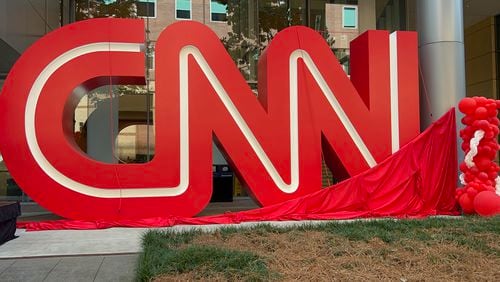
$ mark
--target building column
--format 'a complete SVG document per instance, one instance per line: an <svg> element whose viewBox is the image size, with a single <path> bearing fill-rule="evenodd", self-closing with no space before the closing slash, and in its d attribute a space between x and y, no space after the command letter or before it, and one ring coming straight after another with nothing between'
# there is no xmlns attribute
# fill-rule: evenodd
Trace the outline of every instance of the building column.
<svg viewBox="0 0 500 282"><path fill-rule="evenodd" d="M104 99L97 102L96 108L88 118L87 123L87 153L92 159L106 163L118 163L118 161L114 154L113 150L118 134L118 114L119 98L115 97L112 99Z"/></svg>
<svg viewBox="0 0 500 282"><path fill-rule="evenodd" d="M425 129L452 107L456 107L459 101L466 96L464 41L463 6L463 0L417 0L417 30L419 38L419 57L421 72L420 84L421 130ZM463 152L458 145L458 162L462 161L464 156ZM457 128L460 128L460 120L462 116L457 110ZM457 129L457 139L459 138Z"/></svg>
<svg viewBox="0 0 500 282"><path fill-rule="evenodd" d="M376 1L370 0L359 0L358 3L358 13L359 25L358 29L360 34L368 30L375 30L376 28Z"/></svg>

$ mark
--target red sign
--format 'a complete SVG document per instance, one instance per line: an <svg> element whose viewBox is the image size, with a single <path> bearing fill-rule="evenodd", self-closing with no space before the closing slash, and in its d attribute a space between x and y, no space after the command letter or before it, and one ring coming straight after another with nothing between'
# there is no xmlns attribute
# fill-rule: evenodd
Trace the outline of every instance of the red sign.
<svg viewBox="0 0 500 282"><path fill-rule="evenodd" d="M144 84L144 25L142 20L95 19L65 26L45 36L26 51L11 70L0 95L0 149L10 172L22 189L33 199L48 209L67 218L82 219L132 219L172 215L193 217L209 203L212 189L212 138L216 141L240 179L259 203L266 206L308 194L321 188L321 152L337 178L345 179L378 164L419 133L417 38L413 32L368 31L351 43L351 78L346 75L327 44L317 32L305 27L291 27L278 33L259 60L259 97L255 97L217 37L208 27L196 22L184 21L169 26L161 33L156 44L155 157L151 162L144 164L106 164L93 160L80 150L73 138L73 116L76 105L85 91L106 84Z"/></svg>

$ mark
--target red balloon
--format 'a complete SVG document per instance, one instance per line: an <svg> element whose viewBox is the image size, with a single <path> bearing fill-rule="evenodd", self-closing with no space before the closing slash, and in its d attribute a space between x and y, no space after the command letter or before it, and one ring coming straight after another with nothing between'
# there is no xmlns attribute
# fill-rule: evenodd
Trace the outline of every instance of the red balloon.
<svg viewBox="0 0 500 282"><path fill-rule="evenodd" d="M484 107L477 107L474 113L474 117L478 120L482 120L487 118L488 116L488 112L486 108Z"/></svg>
<svg viewBox="0 0 500 282"><path fill-rule="evenodd" d="M496 152L497 151L491 150L491 147L488 153L487 152L487 157L493 160L494 158L495 160Z"/></svg>
<svg viewBox="0 0 500 282"><path fill-rule="evenodd" d="M466 192L468 188L471 188L478 189L480 186L479 182L475 181L472 182L467 184L469 185L466 188Z"/></svg>
<svg viewBox="0 0 500 282"><path fill-rule="evenodd" d="M459 166L460 170L460 171L464 172L464 173L468 171L469 169L466 164L465 162L461 162Z"/></svg>
<svg viewBox="0 0 500 282"><path fill-rule="evenodd" d="M488 178L488 174L484 172L480 172L478 175L478 178L483 181L486 181Z"/></svg>
<svg viewBox="0 0 500 282"><path fill-rule="evenodd" d="M490 100L485 106L488 111L492 110L496 110L496 103L494 101Z"/></svg>
<svg viewBox="0 0 500 282"><path fill-rule="evenodd" d="M458 105L459 110L463 113L469 115L473 114L477 106L477 102L472 98L465 98L461 100Z"/></svg>
<svg viewBox="0 0 500 282"><path fill-rule="evenodd" d="M478 150L478 155L484 156L488 158L489 159L493 159L496 153L496 151L492 150L491 147L487 146L481 146Z"/></svg>
<svg viewBox="0 0 500 282"><path fill-rule="evenodd" d="M473 121L474 123L474 118L470 116L466 116L461 119L462 124L467 125L472 125Z"/></svg>
<svg viewBox="0 0 500 282"><path fill-rule="evenodd" d="M485 131L489 129L490 124L487 120L481 119L482 120L478 120L478 123L481 129L485 130Z"/></svg>
<svg viewBox="0 0 500 282"><path fill-rule="evenodd" d="M484 216L492 216L500 214L500 197L495 192L491 191L483 191L476 196L473 201L473 208L479 215Z"/></svg>
<svg viewBox="0 0 500 282"><path fill-rule="evenodd" d="M494 146L498 147L498 142L495 140L488 140L490 141L486 142L486 146L487 145L491 147L496 147Z"/></svg>
<svg viewBox="0 0 500 282"><path fill-rule="evenodd" d="M488 99L486 97L482 96L474 96L476 97L472 97L474 98L476 102L478 107L481 106L483 106L487 104L488 103Z"/></svg>
<svg viewBox="0 0 500 282"><path fill-rule="evenodd" d="M464 129L464 130L466 134L466 136L470 136L470 137L474 134L475 128L474 130L473 126L469 126Z"/></svg>
<svg viewBox="0 0 500 282"><path fill-rule="evenodd" d="M483 171L487 170L490 166L491 162L491 160L485 156L479 155L473 159L473 160L476 165L477 166L479 170Z"/></svg>
<svg viewBox="0 0 500 282"><path fill-rule="evenodd" d="M472 130L474 131L479 129L486 130L489 128L490 124L487 120L479 119L477 120L475 120L472 125ZM471 135L474 133L473 131Z"/></svg>
<svg viewBox="0 0 500 282"><path fill-rule="evenodd" d="M492 117L497 115L497 111L496 108L494 109L487 109L488 116Z"/></svg>
<svg viewBox="0 0 500 282"><path fill-rule="evenodd" d="M488 146L481 146L481 144L478 148L478 155L487 155L487 153L491 151L491 148Z"/></svg>
<svg viewBox="0 0 500 282"><path fill-rule="evenodd" d="M470 147L470 144L468 143L462 143L461 147L464 152L465 152L469 151Z"/></svg>
<svg viewBox="0 0 500 282"><path fill-rule="evenodd" d="M500 119L499 119L496 117L490 117L489 119L488 117L488 122L493 125L498 126L500 123Z"/></svg>
<svg viewBox="0 0 500 282"><path fill-rule="evenodd" d="M463 140L465 136L465 131L464 130L460 130L459 133L459 135Z"/></svg>
<svg viewBox="0 0 500 282"><path fill-rule="evenodd" d="M484 137L490 139L494 137L495 135L495 134L492 130L488 130L487 132L486 130Z"/></svg>
<svg viewBox="0 0 500 282"><path fill-rule="evenodd" d="M473 214L474 212L474 207L473 200L469 197L467 193L466 193L459 197L459 203L461 207L464 214Z"/></svg>
<svg viewBox="0 0 500 282"><path fill-rule="evenodd" d="M464 178L465 182L469 183L470 182L474 179L474 175L473 177L472 173L468 172L466 172Z"/></svg>
<svg viewBox="0 0 500 282"><path fill-rule="evenodd" d="M478 190L475 189L471 187L470 187L466 189L466 192L468 196L472 199L474 199L474 197L478 194Z"/></svg>
<svg viewBox="0 0 500 282"><path fill-rule="evenodd" d="M479 173L479 171L477 167L474 166L470 168L471 173L475 174Z"/></svg>
<svg viewBox="0 0 500 282"><path fill-rule="evenodd" d="M492 155L495 156L497 154L498 150L498 145L492 145L494 146L488 145L488 147L490 147L491 152L495 153Z"/></svg>
<svg viewBox="0 0 500 282"><path fill-rule="evenodd" d="M488 184L482 183L478 189L476 190L479 192L487 190L487 189L489 186Z"/></svg>
<svg viewBox="0 0 500 282"><path fill-rule="evenodd" d="M497 107L497 109L500 109L500 100L495 100Z"/></svg>
<svg viewBox="0 0 500 282"><path fill-rule="evenodd" d="M492 163L489 169L491 172L498 172L500 167L495 163Z"/></svg>

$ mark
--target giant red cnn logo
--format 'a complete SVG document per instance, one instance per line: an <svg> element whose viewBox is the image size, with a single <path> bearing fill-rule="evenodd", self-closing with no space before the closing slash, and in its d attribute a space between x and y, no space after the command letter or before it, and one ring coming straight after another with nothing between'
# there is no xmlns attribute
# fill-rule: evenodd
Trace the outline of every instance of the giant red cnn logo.
<svg viewBox="0 0 500 282"><path fill-rule="evenodd" d="M335 175L342 180L376 165L419 133L416 33L402 32L371 31L363 34L351 44L351 78L346 75L322 37L316 31L303 27L292 27L279 32L259 60L259 96L255 97L217 37L210 29L197 22L182 22L171 25L162 32L156 44L156 73L155 116L156 146L154 160L145 164L106 164L91 159L79 149L73 138L73 114L77 103L86 90L112 82L116 84L144 84L144 25L142 20L96 19L66 26L47 35L26 51L10 72L0 96L0 149L10 172L23 190L33 199L54 212L68 218L91 219L143 218L169 215L194 216L209 203L212 189L212 138L216 141L240 179L259 203L265 206L308 194L321 188L321 152Z"/></svg>

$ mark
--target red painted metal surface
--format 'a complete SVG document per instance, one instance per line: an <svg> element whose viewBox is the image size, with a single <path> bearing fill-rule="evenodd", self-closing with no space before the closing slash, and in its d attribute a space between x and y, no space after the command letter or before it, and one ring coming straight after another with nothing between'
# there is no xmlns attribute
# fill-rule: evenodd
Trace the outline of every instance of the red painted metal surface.
<svg viewBox="0 0 500 282"><path fill-rule="evenodd" d="M30 197L48 209L67 218L93 220L135 219L170 215L187 217L195 215L207 205L212 189L211 141L214 137L240 179L259 203L266 206L303 196L321 189L321 151L338 180L359 174L393 154L394 135L400 147L419 134L416 34L405 32L397 32L397 48L390 48L390 37L387 31L369 31L351 43L352 75L350 80L321 36L314 31L304 27L292 27L281 31L269 45L259 63L259 98L255 97L217 37L207 26L194 22L180 22L167 27L161 34L156 45L155 129L156 133L155 158L147 164L104 164L91 159L79 149L73 138L72 117L81 92L73 90L83 88L87 90L104 84L144 84L144 55L137 47L143 44L144 33L142 20L96 19L66 26L47 35L26 51L9 74L0 97L0 149L11 174Z"/></svg>

